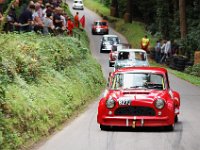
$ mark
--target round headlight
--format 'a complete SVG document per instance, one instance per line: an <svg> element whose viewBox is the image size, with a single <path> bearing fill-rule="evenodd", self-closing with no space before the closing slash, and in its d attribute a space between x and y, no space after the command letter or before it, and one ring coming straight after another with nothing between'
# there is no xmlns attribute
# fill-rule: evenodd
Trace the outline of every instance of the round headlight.
<svg viewBox="0 0 200 150"><path fill-rule="evenodd" d="M155 102L155 107L158 109L162 109L164 107L165 103L166 102L162 99L157 99Z"/></svg>
<svg viewBox="0 0 200 150"><path fill-rule="evenodd" d="M109 98L106 102L106 107L110 109L111 107L112 109L115 105L115 101L111 98Z"/></svg>

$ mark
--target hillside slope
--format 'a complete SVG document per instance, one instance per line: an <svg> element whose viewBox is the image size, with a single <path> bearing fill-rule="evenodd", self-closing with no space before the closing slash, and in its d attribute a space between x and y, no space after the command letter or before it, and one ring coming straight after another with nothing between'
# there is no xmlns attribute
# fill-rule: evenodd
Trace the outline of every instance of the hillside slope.
<svg viewBox="0 0 200 150"><path fill-rule="evenodd" d="M78 111L78 108L99 94L101 90L105 85L105 81L103 77L100 65L92 57L87 47L88 41L84 32L81 32L81 39L79 40L75 38L60 36L55 37L38 35L33 33L21 34L6 34L0 35L0 87L0 149L18 149L27 142L31 143L36 141L42 137L47 135L60 124L70 118L74 111Z"/></svg>

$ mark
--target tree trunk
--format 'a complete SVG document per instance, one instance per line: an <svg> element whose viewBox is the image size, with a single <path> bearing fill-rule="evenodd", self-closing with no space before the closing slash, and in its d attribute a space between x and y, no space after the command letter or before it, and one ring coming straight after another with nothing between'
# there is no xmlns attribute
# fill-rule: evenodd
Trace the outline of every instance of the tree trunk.
<svg viewBox="0 0 200 150"><path fill-rule="evenodd" d="M133 17L132 8L132 0L127 0L127 3L126 12L124 16L124 18L125 22L132 23L132 15Z"/></svg>
<svg viewBox="0 0 200 150"><path fill-rule="evenodd" d="M115 17L119 17L118 3L118 0L112 0L111 3L110 11L110 15Z"/></svg>
<svg viewBox="0 0 200 150"><path fill-rule="evenodd" d="M184 39L185 38L187 33L186 24L186 11L185 0L179 0L179 8L180 22L180 27L181 39Z"/></svg>

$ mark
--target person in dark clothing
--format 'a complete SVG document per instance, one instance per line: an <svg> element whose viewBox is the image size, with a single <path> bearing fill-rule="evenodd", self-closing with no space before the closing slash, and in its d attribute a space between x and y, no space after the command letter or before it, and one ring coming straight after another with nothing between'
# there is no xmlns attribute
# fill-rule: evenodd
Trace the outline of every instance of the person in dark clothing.
<svg viewBox="0 0 200 150"><path fill-rule="evenodd" d="M62 8L57 7L56 9L55 7L55 12L53 17L53 21L55 28L62 28L63 22L60 15L60 9Z"/></svg>
<svg viewBox="0 0 200 150"><path fill-rule="evenodd" d="M31 4L30 4L27 9L26 9L20 14L19 18L19 22L21 27L21 31L25 32L29 32L33 29L30 29L33 27L31 27L33 19L33 15L32 17L33 12L35 9L35 5Z"/></svg>
<svg viewBox="0 0 200 150"><path fill-rule="evenodd" d="M18 21L16 13L14 6L13 4L7 16L6 31L10 31L11 32L15 30L18 26Z"/></svg>

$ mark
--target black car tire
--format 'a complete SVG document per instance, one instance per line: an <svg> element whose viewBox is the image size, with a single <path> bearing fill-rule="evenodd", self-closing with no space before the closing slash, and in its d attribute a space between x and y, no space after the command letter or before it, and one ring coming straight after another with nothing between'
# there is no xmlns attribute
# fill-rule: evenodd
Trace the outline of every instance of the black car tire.
<svg viewBox="0 0 200 150"><path fill-rule="evenodd" d="M176 124L178 121L178 116L176 115L174 120Z"/></svg>
<svg viewBox="0 0 200 150"><path fill-rule="evenodd" d="M92 29L92 35L95 35L95 33Z"/></svg>
<svg viewBox="0 0 200 150"><path fill-rule="evenodd" d="M113 67L113 63L109 61L109 67Z"/></svg>
<svg viewBox="0 0 200 150"><path fill-rule="evenodd" d="M111 128L109 126L101 125L100 124L100 129L104 131L107 131Z"/></svg>
<svg viewBox="0 0 200 150"><path fill-rule="evenodd" d="M100 53L103 53L102 48L101 46L100 51Z"/></svg>
<svg viewBox="0 0 200 150"><path fill-rule="evenodd" d="M173 125L165 126L165 131L174 131L174 123Z"/></svg>

